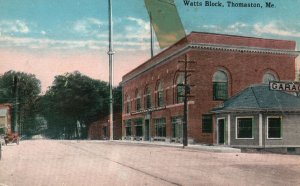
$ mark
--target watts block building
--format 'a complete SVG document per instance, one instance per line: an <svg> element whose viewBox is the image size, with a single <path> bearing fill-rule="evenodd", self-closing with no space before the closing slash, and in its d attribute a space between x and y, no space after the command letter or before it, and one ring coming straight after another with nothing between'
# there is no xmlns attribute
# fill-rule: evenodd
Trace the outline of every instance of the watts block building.
<svg viewBox="0 0 300 186"><path fill-rule="evenodd" d="M295 59L298 53L295 50L296 43L292 41L267 39L206 33L192 32L185 38L179 41L172 46L153 57L124 76L122 81L123 93L122 134L123 139L132 140L155 140L175 142L182 142L183 102L183 96L184 90L182 86L177 86L184 82L184 75L182 71L185 65L181 62L187 57L188 61L194 61L194 63L189 63L188 69L192 69L191 75L188 79L188 84L193 85L190 92L195 97L189 98L188 107L188 136L189 142L204 143L211 144L215 143L216 127L212 124L215 123L210 111L225 100L236 94L250 85L260 83L267 83L271 80L295 80Z"/></svg>

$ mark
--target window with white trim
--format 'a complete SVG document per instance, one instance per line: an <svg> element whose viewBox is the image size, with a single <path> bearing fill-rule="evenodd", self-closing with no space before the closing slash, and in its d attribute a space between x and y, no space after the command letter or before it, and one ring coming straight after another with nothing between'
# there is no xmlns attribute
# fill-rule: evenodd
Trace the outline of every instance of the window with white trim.
<svg viewBox="0 0 300 186"><path fill-rule="evenodd" d="M236 133L237 131L236 137L239 139L252 139L253 137L253 118L251 117L241 117L236 119Z"/></svg>
<svg viewBox="0 0 300 186"><path fill-rule="evenodd" d="M267 122L268 130L267 135L268 133L268 139L277 139L275 138L280 139L282 137L281 134L282 133L281 128L281 117L268 117L267 120L268 120Z"/></svg>

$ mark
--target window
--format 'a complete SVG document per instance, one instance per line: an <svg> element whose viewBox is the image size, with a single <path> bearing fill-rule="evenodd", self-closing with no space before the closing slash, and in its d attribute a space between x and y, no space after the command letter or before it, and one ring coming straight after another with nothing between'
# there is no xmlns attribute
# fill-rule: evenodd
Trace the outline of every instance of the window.
<svg viewBox="0 0 300 186"><path fill-rule="evenodd" d="M212 133L213 129L212 115L202 115L202 133Z"/></svg>
<svg viewBox="0 0 300 186"><path fill-rule="evenodd" d="M185 86L183 86L184 84L184 74L182 73L178 75L176 81L176 103L182 103L184 100L185 90Z"/></svg>
<svg viewBox="0 0 300 186"><path fill-rule="evenodd" d="M182 130L183 118L182 116L178 116L176 117L172 117L172 137L175 138L181 138L182 136Z"/></svg>
<svg viewBox="0 0 300 186"><path fill-rule="evenodd" d="M126 135L127 136L131 136L132 135L131 130L131 120L127 120L126 122L125 120Z"/></svg>
<svg viewBox="0 0 300 186"><path fill-rule="evenodd" d="M137 89L136 94L136 111L140 111L141 109L141 99L139 91Z"/></svg>
<svg viewBox="0 0 300 186"><path fill-rule="evenodd" d="M2 128L6 127L6 117L4 116L0 116L0 128Z"/></svg>
<svg viewBox="0 0 300 186"><path fill-rule="evenodd" d="M146 98L145 103L146 103L145 106L146 110L147 109L151 108L151 91L149 87L147 86L145 90L146 97L145 100Z"/></svg>
<svg viewBox="0 0 300 186"><path fill-rule="evenodd" d="M227 74L223 71L217 71L213 76L213 100L226 100L228 97L228 79Z"/></svg>
<svg viewBox="0 0 300 186"><path fill-rule="evenodd" d="M131 105L130 96L127 96L126 110L126 113L130 113L131 111Z"/></svg>
<svg viewBox="0 0 300 186"><path fill-rule="evenodd" d="M138 118L137 120L136 118L134 122L136 131L136 136L141 137L139 136L143 136L143 125L142 127L143 122L142 118Z"/></svg>
<svg viewBox="0 0 300 186"><path fill-rule="evenodd" d="M157 103L158 107L160 107L164 105L164 93L163 86L162 82L159 82L157 90Z"/></svg>
<svg viewBox="0 0 300 186"><path fill-rule="evenodd" d="M155 136L158 137L166 137L166 119L164 118L158 118L160 119L155 119Z"/></svg>
<svg viewBox="0 0 300 186"><path fill-rule="evenodd" d="M279 117L268 117L268 138L272 139L273 138L281 138L281 118Z"/></svg>
<svg viewBox="0 0 300 186"><path fill-rule="evenodd" d="M253 138L252 131L252 122L253 118L249 117L250 118L246 117L248 118L237 118L237 138L245 138L245 139L249 138Z"/></svg>
<svg viewBox="0 0 300 186"><path fill-rule="evenodd" d="M263 83L268 84L269 82L278 80L274 74L270 72L268 72L264 74L263 77Z"/></svg>

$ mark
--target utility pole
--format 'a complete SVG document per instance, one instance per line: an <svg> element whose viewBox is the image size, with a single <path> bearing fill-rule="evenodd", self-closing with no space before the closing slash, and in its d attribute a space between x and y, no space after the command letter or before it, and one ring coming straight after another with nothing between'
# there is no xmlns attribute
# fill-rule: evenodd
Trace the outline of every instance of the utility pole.
<svg viewBox="0 0 300 186"><path fill-rule="evenodd" d="M113 74L113 56L115 52L113 50L113 30L112 13L112 0L108 0L108 4L109 20L109 49L108 53L109 57L109 98L110 116L110 120L109 118L110 124L110 140L113 140L113 97L112 92Z"/></svg>
<svg viewBox="0 0 300 186"><path fill-rule="evenodd" d="M190 91L192 86L195 86L193 85L189 85L188 82L188 77L192 76L190 75L192 74L190 73L195 71L191 69L188 69L188 64L195 63L194 61L189 61L188 58L187 53L185 56L185 60L181 61L177 61L180 63L184 63L184 70L180 70L178 71L184 73L184 83L182 84L177 85L179 86L183 86L184 88L184 96L183 94L184 100L184 106L183 131L183 148L188 145L188 132L187 128L188 120L188 112L187 114L188 108L188 98L190 97L194 97L195 96L190 95Z"/></svg>
<svg viewBox="0 0 300 186"><path fill-rule="evenodd" d="M151 12L149 13L150 17L150 46L151 58L153 58L154 54L154 45L153 34L152 21L152 17Z"/></svg>
<svg viewBox="0 0 300 186"><path fill-rule="evenodd" d="M18 133L18 127L19 115L18 117L19 107L18 103L19 101L18 102L19 97L18 99L19 95L19 82L18 82L19 80L17 74L15 77L14 75L14 79L15 93L15 100L14 115L14 132L17 133Z"/></svg>

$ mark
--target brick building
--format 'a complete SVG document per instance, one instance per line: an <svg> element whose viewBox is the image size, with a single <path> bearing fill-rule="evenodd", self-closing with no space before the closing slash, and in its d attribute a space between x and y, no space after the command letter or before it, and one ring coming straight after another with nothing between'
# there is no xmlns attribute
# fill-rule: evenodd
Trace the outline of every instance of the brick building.
<svg viewBox="0 0 300 186"><path fill-rule="evenodd" d="M12 133L11 132L13 131L12 118L12 105L8 103L4 104L0 104L0 134Z"/></svg>
<svg viewBox="0 0 300 186"><path fill-rule="evenodd" d="M188 64L188 68L194 70L188 80L188 84L194 85L191 89L191 94L195 96L189 99L188 106L188 136L189 142L206 143L210 144L214 143L215 126L213 124L213 118L210 112L213 108L250 85L265 82L272 80L295 80L295 59L298 54L295 50L296 43L292 41L257 38L228 35L193 32L186 37L147 61L123 76L122 84L123 88L123 96L122 133L123 139L140 140L156 140L182 142L183 100L182 95L184 91L182 86L176 86L183 83L183 64L178 62L186 59L196 62Z"/></svg>
<svg viewBox="0 0 300 186"><path fill-rule="evenodd" d="M110 133L109 114L108 116L100 118L100 119L94 122L89 125L88 135L88 139L95 140L106 140L110 139ZM113 136L115 140L117 140L121 139L122 129L122 117L120 112L116 112L118 113L114 113L114 128L113 130L114 136Z"/></svg>

